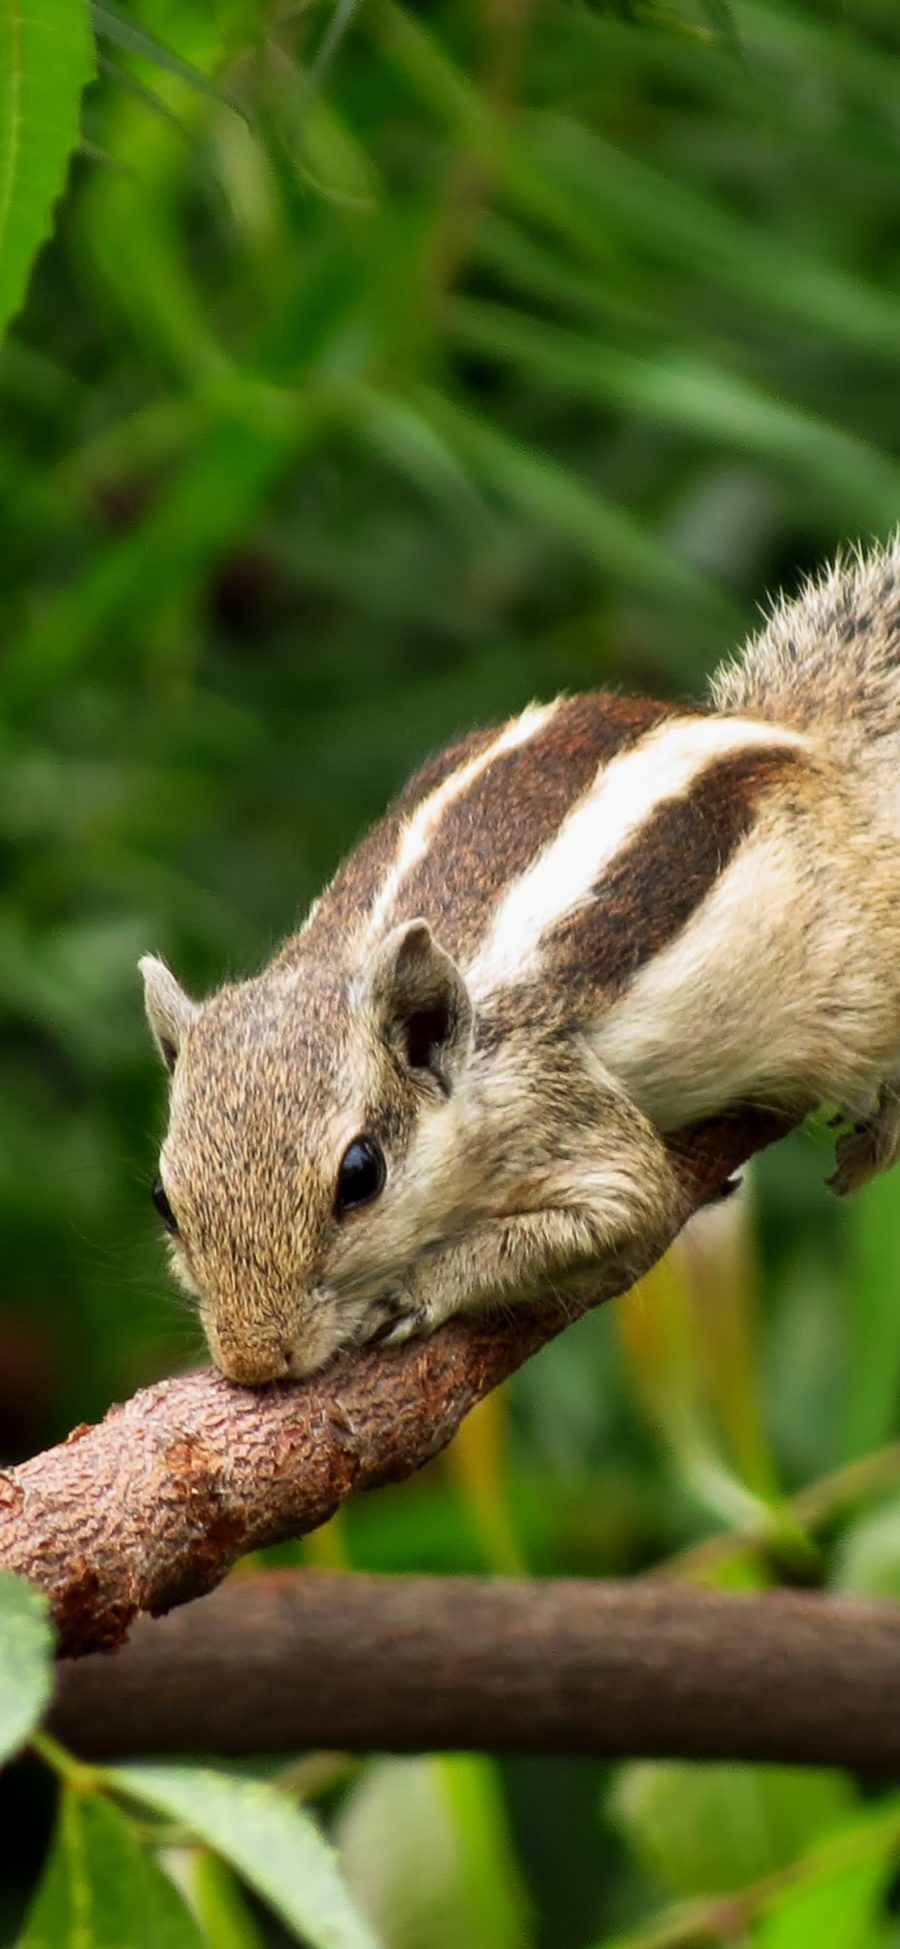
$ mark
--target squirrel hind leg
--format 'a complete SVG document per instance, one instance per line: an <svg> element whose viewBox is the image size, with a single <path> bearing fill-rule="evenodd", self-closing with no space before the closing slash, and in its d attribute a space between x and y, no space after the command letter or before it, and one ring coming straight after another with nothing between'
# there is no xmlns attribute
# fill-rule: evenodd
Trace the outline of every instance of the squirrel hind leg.
<svg viewBox="0 0 900 1949"><path fill-rule="evenodd" d="M890 1168L900 1157L900 1078L894 1078L882 1084L873 1116L855 1124L838 1139L836 1146L836 1169L827 1184L839 1196L847 1195L860 1189L874 1176Z"/></svg>

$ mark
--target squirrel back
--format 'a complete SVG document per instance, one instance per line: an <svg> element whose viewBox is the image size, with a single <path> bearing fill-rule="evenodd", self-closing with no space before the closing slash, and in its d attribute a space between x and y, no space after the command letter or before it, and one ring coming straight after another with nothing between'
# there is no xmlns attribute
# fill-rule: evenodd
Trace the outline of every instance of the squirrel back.
<svg viewBox="0 0 900 1949"><path fill-rule="evenodd" d="M713 705L721 713L739 713L797 729L826 744L830 756L840 765L866 772L890 820L900 826L900 534L884 547L840 558L819 577L809 581L796 598L779 600L761 633L715 673L710 686Z"/></svg>
<svg viewBox="0 0 900 1949"><path fill-rule="evenodd" d="M711 705L660 703L603 692L532 706L505 724L475 731L427 761L342 866L301 928L258 976L194 1004L159 960L144 960L149 1020L173 1083L156 1196L181 1278L196 1295L214 1356L232 1377L252 1382L311 1371L343 1345L428 1331L455 1311L540 1290L564 1290L604 1256L675 1223L683 1194L661 1135L750 1102L800 1115L831 1104L855 1125L839 1141L835 1188L849 1191L900 1156L900 545L838 567L777 611L740 660L713 678Z"/></svg>

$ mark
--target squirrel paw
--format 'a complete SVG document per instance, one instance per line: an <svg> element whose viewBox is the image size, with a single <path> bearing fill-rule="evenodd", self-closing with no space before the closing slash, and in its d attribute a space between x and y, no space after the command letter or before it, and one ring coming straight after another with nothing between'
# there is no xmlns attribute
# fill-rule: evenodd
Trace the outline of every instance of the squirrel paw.
<svg viewBox="0 0 900 1949"><path fill-rule="evenodd" d="M871 1119L855 1124L839 1138L836 1147L836 1170L828 1181L829 1186L839 1196L847 1195L860 1189L874 1176L890 1167L900 1156L900 1098L894 1085L888 1084L883 1087L879 1095L877 1110Z"/></svg>
<svg viewBox="0 0 900 1949"><path fill-rule="evenodd" d="M855 1125L838 1139L835 1149L836 1167L833 1173L827 1180L828 1187L838 1196L849 1195L861 1188L877 1170L878 1166L874 1159L873 1132L870 1125Z"/></svg>
<svg viewBox="0 0 900 1949"><path fill-rule="evenodd" d="M382 1344L395 1345L414 1337L420 1337L429 1333L433 1327L425 1312L416 1309L403 1315L395 1322L390 1331L383 1336Z"/></svg>
<svg viewBox="0 0 900 1949"><path fill-rule="evenodd" d="M429 1319L425 1308L413 1302L410 1295L400 1290L384 1296L380 1303L384 1316L368 1337L368 1345L390 1345L399 1344L410 1338L430 1332L436 1323Z"/></svg>

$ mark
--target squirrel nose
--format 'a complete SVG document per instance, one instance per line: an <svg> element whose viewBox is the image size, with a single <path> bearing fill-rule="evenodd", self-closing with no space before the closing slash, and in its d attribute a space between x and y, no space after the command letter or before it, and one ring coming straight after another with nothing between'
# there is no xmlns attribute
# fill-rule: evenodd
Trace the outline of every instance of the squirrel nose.
<svg viewBox="0 0 900 1949"><path fill-rule="evenodd" d="M287 1378L291 1371L291 1347L279 1343L239 1345L216 1335L212 1350L217 1366L226 1377L242 1385L259 1386L274 1380Z"/></svg>

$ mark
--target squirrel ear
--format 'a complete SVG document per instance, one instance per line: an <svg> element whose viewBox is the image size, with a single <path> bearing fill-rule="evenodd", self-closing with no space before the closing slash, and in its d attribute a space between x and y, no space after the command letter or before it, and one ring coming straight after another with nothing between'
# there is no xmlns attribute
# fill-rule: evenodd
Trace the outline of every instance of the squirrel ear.
<svg viewBox="0 0 900 1949"><path fill-rule="evenodd" d="M369 976L370 994L382 1035L413 1072L429 1073L448 1096L457 1073L470 1049L474 1014L465 982L453 959L438 946L425 919L414 919L392 930L377 951Z"/></svg>
<svg viewBox="0 0 900 1949"><path fill-rule="evenodd" d="M198 1005L188 997L164 962L152 955L146 955L138 963L145 985L145 1005L148 1022L155 1041L166 1066L170 1072L174 1069L180 1044L186 1029L198 1011Z"/></svg>

